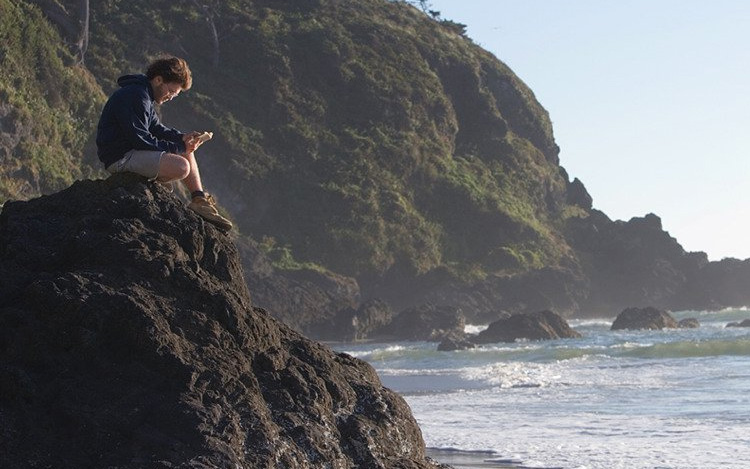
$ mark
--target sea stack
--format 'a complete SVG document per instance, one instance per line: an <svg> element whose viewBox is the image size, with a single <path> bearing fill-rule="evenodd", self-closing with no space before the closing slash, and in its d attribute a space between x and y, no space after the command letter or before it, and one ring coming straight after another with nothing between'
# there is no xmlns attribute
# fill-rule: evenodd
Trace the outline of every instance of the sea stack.
<svg viewBox="0 0 750 469"><path fill-rule="evenodd" d="M628 308L622 311L616 318L611 327L611 330L658 330L666 328L678 328L679 324L668 312L652 307L647 307L643 308Z"/></svg>
<svg viewBox="0 0 750 469"><path fill-rule="evenodd" d="M191 213L177 196L141 178L121 175L98 181L80 181L62 192L28 201L6 203L0 216L0 442L4 467L79 467L302 468L442 468L427 457L420 430L403 398L382 386L372 366L311 341L252 306L233 239Z"/></svg>

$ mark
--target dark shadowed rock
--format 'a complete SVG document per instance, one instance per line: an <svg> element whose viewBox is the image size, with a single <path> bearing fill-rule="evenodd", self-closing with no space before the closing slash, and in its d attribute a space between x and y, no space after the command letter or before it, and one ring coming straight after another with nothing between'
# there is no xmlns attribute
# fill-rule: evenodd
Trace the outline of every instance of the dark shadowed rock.
<svg viewBox="0 0 750 469"><path fill-rule="evenodd" d="M746 319L740 322L734 322L730 323L725 327L750 327L750 319Z"/></svg>
<svg viewBox="0 0 750 469"><path fill-rule="evenodd" d="M565 319L552 311L543 311L539 312L516 314L491 323L487 329L479 333L471 340L478 344L504 342L513 342L518 339L537 340L546 340L564 338L577 338L581 335L571 328Z"/></svg>
<svg viewBox="0 0 750 469"><path fill-rule="evenodd" d="M380 331L384 334L400 340L412 340L441 341L444 337L464 335L465 319L461 310L451 306L437 306L433 304L423 304L423 305L405 310L398 314L393 320L390 325Z"/></svg>
<svg viewBox="0 0 750 469"><path fill-rule="evenodd" d="M420 431L404 399L382 386L375 371L366 363L308 340L251 304L233 240L187 210L175 196L136 177L116 176L104 181L82 181L59 193L22 203L7 203L0 215L0 439L3 467L234 468L433 468L437 465L426 457Z"/></svg>
<svg viewBox="0 0 750 469"><path fill-rule="evenodd" d="M659 308L672 309L674 303L683 293L683 287L690 272L695 272L707 258L686 253L680 244L663 229L661 219L653 214L633 218L628 221L612 221L602 212L593 209L589 216L584 218L572 217L566 222L567 237L576 251L580 253L583 268L590 281L590 292L580 304L582 313L589 315L601 314L614 316L631 305L652 305Z"/></svg>
<svg viewBox="0 0 750 469"><path fill-rule="evenodd" d="M734 258L725 258L720 261L708 262L702 265L700 269L689 277L679 297L683 302L677 305L681 309L696 309L717 310L730 307L740 307L750 305L750 259L741 260Z"/></svg>
<svg viewBox="0 0 750 469"><path fill-rule="evenodd" d="M269 259L254 240L244 237L236 240L247 282L253 290L253 303L269 311L277 319L308 336L315 338L336 338L342 340L346 337L347 330L339 332L336 325L338 314L357 307L360 295L358 283L355 279L327 271L304 268L293 270L284 270L275 268Z"/></svg>
<svg viewBox="0 0 750 469"><path fill-rule="evenodd" d="M567 190L567 200L569 204L576 205L587 210L592 210L593 200L582 182L577 177L572 182L568 183Z"/></svg>
<svg viewBox="0 0 750 469"><path fill-rule="evenodd" d="M678 327L681 328L697 328L701 327L699 321L695 318L687 318L680 320L678 323Z"/></svg>
<svg viewBox="0 0 750 469"><path fill-rule="evenodd" d="M377 299L372 299L363 303L357 308L352 307L340 310L333 318L328 319L324 318L307 326L307 329L312 336L320 340L343 341L360 341L367 340L373 332L378 331L390 324L393 316L390 306L381 300Z"/></svg>
<svg viewBox="0 0 750 469"><path fill-rule="evenodd" d="M476 344L464 337L451 336L453 337L447 337L440 342L437 348L438 351L451 351L471 349L476 347Z"/></svg>
<svg viewBox="0 0 750 469"><path fill-rule="evenodd" d="M678 328L678 323L668 312L651 307L643 308L629 308L622 311L616 318L611 327L611 330L655 330L667 328Z"/></svg>
<svg viewBox="0 0 750 469"><path fill-rule="evenodd" d="M393 313L389 305L381 300L377 299L372 299L363 303L356 309L350 308L339 312L334 321L329 332L322 329L328 326L323 324L320 331L317 331L317 336L322 337L340 340L344 340L359 341L368 339L375 332L390 324L392 320Z"/></svg>
<svg viewBox="0 0 750 469"><path fill-rule="evenodd" d="M471 323L488 323L497 319L496 312L502 310L519 313L549 310L573 314L579 311L577 302L587 294L587 282L575 269L547 267L515 275L490 275L483 279L469 285L464 281L455 279L447 269L437 269L419 277L416 282L400 281L386 284L371 294L390 300L392 304L403 305L400 309L405 309L414 304L427 304L452 305L462 310L467 321Z"/></svg>

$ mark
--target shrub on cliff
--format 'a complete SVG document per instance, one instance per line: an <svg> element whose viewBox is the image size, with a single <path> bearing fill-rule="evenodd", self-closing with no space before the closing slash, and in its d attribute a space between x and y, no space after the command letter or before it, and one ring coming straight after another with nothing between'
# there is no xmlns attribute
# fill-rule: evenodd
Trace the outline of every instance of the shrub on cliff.
<svg viewBox="0 0 750 469"><path fill-rule="evenodd" d="M96 157L88 146L104 96L89 71L82 67L73 65L73 58L60 34L45 18L39 9L24 1L0 0L0 100L0 204L8 199L24 199L62 189L77 179L97 172L93 166Z"/></svg>

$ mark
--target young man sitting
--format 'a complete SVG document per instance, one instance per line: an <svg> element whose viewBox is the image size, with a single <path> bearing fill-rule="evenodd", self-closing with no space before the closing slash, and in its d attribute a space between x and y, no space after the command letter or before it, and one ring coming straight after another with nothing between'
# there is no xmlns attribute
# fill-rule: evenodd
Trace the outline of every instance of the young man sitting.
<svg viewBox="0 0 750 469"><path fill-rule="evenodd" d="M109 173L132 172L163 183L182 180L192 197L188 208L226 232L232 228L232 223L218 213L213 197L204 192L194 152L202 143L199 132L184 133L162 124L155 110L155 104L164 104L192 86L191 72L185 60L175 57L167 57L155 61L147 67L146 74L126 75L118 79L119 89L112 94L105 105L98 124L96 140L99 158Z"/></svg>

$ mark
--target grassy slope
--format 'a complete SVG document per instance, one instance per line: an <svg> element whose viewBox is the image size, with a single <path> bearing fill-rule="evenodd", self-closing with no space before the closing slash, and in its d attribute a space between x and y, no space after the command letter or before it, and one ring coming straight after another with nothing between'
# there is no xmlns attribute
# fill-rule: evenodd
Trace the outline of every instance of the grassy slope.
<svg viewBox="0 0 750 469"><path fill-rule="evenodd" d="M0 185L4 197L22 197L55 190L91 171L84 161L85 142L90 141L104 94L112 91L117 75L138 71L161 51L187 57L194 71L195 87L162 110L166 122L181 128L214 130L216 138L202 150L201 163L208 189L216 192L244 232L271 240L268 244L291 250L297 258L365 279L395 270L412 276L442 266L469 280L491 273L512 273L561 262L574 257L558 232L568 208L565 204L566 177L559 166L549 118L529 90L506 66L471 42L405 4L380 1L209 1L196 3L139 0L92 2L91 40L85 68L64 65L69 59L54 29L28 3L0 0L3 9L15 9L20 15L3 15L1 33L5 45L0 93L22 140L0 172ZM213 18L220 37L217 57L207 17Z"/></svg>
<svg viewBox="0 0 750 469"><path fill-rule="evenodd" d="M92 175L91 159L84 159L84 152L104 98L94 79L85 68L68 65L74 62L56 29L47 22L37 8L24 2L0 0L0 99L0 202L9 199L23 199L62 189L78 178Z"/></svg>

